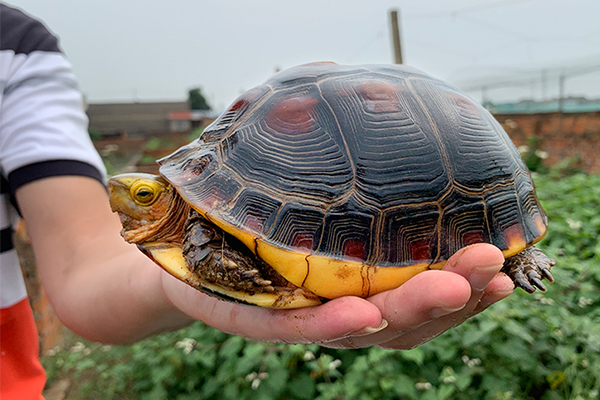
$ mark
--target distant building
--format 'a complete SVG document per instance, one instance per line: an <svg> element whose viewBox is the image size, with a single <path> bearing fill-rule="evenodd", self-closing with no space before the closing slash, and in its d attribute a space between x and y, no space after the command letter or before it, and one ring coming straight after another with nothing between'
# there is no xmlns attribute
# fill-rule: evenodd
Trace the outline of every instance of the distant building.
<svg viewBox="0 0 600 400"><path fill-rule="evenodd" d="M88 105L87 114L90 121L90 130L109 136L117 134L126 134L130 136L145 136L173 131L179 131L191 130L193 126L191 118L186 122L178 117L186 113L191 117L188 102L182 101L180 102L151 102L129 103L93 103Z"/></svg>
<svg viewBox="0 0 600 400"><path fill-rule="evenodd" d="M589 99L582 97L569 97L561 100L557 99L553 99L544 101L524 100L513 103L486 103L485 106L492 114L527 114L550 113L561 111L565 113L574 113L595 112L600 111L600 99Z"/></svg>
<svg viewBox="0 0 600 400"><path fill-rule="evenodd" d="M213 120L215 117L214 113L211 111L185 110L187 111L178 111L170 112L168 116L169 124L169 132L186 132L206 125L207 120Z"/></svg>

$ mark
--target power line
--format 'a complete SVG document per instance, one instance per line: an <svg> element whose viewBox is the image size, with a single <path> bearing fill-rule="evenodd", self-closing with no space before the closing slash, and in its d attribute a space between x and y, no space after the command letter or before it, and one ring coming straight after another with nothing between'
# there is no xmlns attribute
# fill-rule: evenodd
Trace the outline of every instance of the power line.
<svg viewBox="0 0 600 400"><path fill-rule="evenodd" d="M530 75L522 78L506 79L498 80L498 78L494 79L485 79L485 81L464 85L460 85L462 89L468 91L482 89L482 88L489 89L507 87L517 87L533 83L544 83L544 81L549 79L548 74L552 72L554 77L558 77L571 78L588 74L600 71L600 64L582 67L571 67L569 70L563 67L554 69L544 68L537 70L526 71L518 75Z"/></svg>
<svg viewBox="0 0 600 400"><path fill-rule="evenodd" d="M448 11L433 12L417 14L407 17L407 19L426 19L430 18L451 17L455 17L462 14L484 11L490 9L508 6L519 3L530 2L534 0L504 0L484 5L479 5L460 8Z"/></svg>

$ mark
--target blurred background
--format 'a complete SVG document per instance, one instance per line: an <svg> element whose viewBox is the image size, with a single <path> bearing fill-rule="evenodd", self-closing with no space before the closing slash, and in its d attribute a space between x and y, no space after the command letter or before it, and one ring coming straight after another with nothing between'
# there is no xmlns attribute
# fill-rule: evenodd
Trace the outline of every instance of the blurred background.
<svg viewBox="0 0 600 400"><path fill-rule="evenodd" d="M559 96L561 75L565 79L563 95L570 97L600 98L600 2L593 0L450 0L394 1L382 0L228 1L129 1L107 0L100 2L21 0L12 3L45 20L54 32L58 34L79 78L83 90L90 102L185 100L188 88L200 86L215 110L222 110L242 92L262 82L276 70L308 62L328 60L343 64L393 63L389 10L399 10L404 62L458 86L478 99L497 103L525 100L546 101Z"/></svg>
<svg viewBox="0 0 600 400"><path fill-rule="evenodd" d="M161 335L130 346L103 346L85 341L65 331L55 317L38 282L34 262L24 229L18 232L17 244L38 324L44 363L49 375L47 399L386 399L600 399L600 130L600 2L596 0L427 0L415 1L353 0L169 1L105 0L101 1L21 0L9 3L44 21L59 38L80 82L90 120L90 134L110 174L126 171L156 172L155 160L193 139L241 93L261 83L277 71L307 62L327 60L343 64L393 63L399 60L393 37L399 38L402 62L455 85L481 103L497 118L519 149L534 175L539 197L550 218L550 231L539 247L558 261L553 273L557 279L546 294L527 295L519 291L481 315L422 346L409 351L362 350L336 351L314 346L291 346L259 343L220 333L200 323L176 333ZM398 30L395 36L392 21L397 21Z"/></svg>

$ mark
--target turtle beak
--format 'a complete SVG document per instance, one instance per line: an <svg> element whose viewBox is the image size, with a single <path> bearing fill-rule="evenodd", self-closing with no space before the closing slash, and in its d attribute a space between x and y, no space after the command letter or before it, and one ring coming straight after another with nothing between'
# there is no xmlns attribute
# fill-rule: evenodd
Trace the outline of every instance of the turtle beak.
<svg viewBox="0 0 600 400"><path fill-rule="evenodd" d="M135 206L135 204L131 198L129 189L131 184L126 177L115 176L111 178L108 183L109 197L110 205L113 212L121 214L123 213L128 214Z"/></svg>

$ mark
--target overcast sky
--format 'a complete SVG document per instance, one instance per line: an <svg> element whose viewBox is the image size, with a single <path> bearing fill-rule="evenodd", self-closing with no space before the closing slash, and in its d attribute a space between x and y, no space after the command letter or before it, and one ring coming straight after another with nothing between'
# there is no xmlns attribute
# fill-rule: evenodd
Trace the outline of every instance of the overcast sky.
<svg viewBox="0 0 600 400"><path fill-rule="evenodd" d="M558 74L567 72L566 89L569 94L600 98L600 0L304 0L300 1L282 0L172 0L168 1L136 0L13 0L8 2L43 20L61 39L62 46L73 65L83 91L90 102L127 101L185 100L190 87L201 87L213 106L222 110L242 92L261 83L277 69L313 61L328 60L344 64L389 63L393 61L388 12L393 8L400 9L404 62L465 89L481 101L481 85L490 85L486 96L496 101L557 95ZM498 89L493 84L517 80L512 86ZM573 74L590 67L594 72L577 76Z"/></svg>

